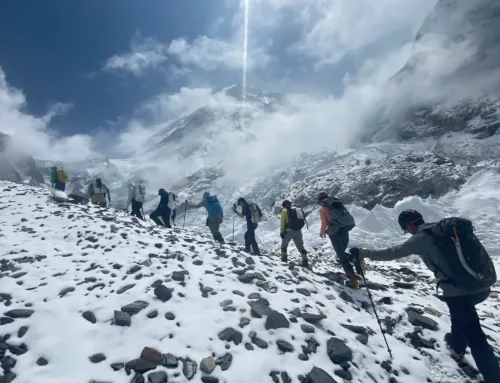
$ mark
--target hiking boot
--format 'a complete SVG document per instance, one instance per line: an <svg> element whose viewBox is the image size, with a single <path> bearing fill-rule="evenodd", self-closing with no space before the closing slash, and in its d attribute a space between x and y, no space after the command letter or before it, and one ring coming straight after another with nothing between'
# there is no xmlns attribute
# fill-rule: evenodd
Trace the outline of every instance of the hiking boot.
<svg viewBox="0 0 500 383"><path fill-rule="evenodd" d="M347 283L346 281L346 286L347 286L353 289L354 290L358 290L359 288L359 282L358 280L354 278L355 279L350 279Z"/></svg>
<svg viewBox="0 0 500 383"><path fill-rule="evenodd" d="M288 260L287 253L283 251L281 253L281 259L283 263L288 263Z"/></svg>
<svg viewBox="0 0 500 383"><path fill-rule="evenodd" d="M447 347L450 352L452 358L459 361L460 360L464 358L465 354L465 352L458 352L453 349L452 342L452 337L451 333L446 333L444 339L445 343Z"/></svg>
<svg viewBox="0 0 500 383"><path fill-rule="evenodd" d="M309 268L309 264L308 259L303 259L302 262L301 266L305 268Z"/></svg>

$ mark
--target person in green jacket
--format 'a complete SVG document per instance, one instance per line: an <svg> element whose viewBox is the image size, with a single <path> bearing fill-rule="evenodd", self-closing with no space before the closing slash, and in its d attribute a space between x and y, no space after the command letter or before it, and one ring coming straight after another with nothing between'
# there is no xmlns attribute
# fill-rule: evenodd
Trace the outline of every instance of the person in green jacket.
<svg viewBox="0 0 500 383"><path fill-rule="evenodd" d="M282 239L281 250L281 258L284 263L288 262L287 252L287 248L290 242L293 240L297 249L301 253L302 259L302 266L309 268L308 253L304 247L302 231L301 231L305 224L306 219L305 214L301 208L293 207L291 201L285 200L282 204L283 209L281 214L280 235Z"/></svg>
<svg viewBox="0 0 500 383"><path fill-rule="evenodd" d="M66 187L66 183L65 182L61 182L59 177L58 170L56 166L53 166L51 169L50 182L52 187L53 187L57 190L63 191L64 192Z"/></svg>

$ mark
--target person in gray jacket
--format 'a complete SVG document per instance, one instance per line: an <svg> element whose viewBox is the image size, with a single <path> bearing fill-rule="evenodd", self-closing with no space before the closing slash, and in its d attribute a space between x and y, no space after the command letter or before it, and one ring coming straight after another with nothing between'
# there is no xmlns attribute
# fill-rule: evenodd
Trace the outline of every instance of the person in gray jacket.
<svg viewBox="0 0 500 383"><path fill-rule="evenodd" d="M222 244L225 243L224 239L222 235L219 230L221 224L223 220L223 212L221 207L218 201L216 196L211 196L209 192L205 192L202 199L199 203L195 204L190 204L187 200L186 202L185 209L188 210L200 208L205 208L207 212L208 216L206 222L206 226L208 226L214 239Z"/></svg>
<svg viewBox="0 0 500 383"><path fill-rule="evenodd" d="M483 376L485 383L494 383L500 381L500 368L493 351L482 329L475 306L487 299L490 294L490 287L484 287L473 290L469 290L450 282L449 276L454 275L442 251L433 238L425 229L435 225L425 223L422 215L414 210L406 210L400 214L398 220L401 227L404 231L409 233L413 236L402 244L392 248L381 250L372 250L356 248L350 249L352 263L364 258L368 258L375 261L391 261L413 255L419 255L425 264L434 274L444 294L440 298L448 305L451 318L451 333L446 334L445 341L456 357L460 358L464 356L467 346L469 346L473 357L479 370Z"/></svg>

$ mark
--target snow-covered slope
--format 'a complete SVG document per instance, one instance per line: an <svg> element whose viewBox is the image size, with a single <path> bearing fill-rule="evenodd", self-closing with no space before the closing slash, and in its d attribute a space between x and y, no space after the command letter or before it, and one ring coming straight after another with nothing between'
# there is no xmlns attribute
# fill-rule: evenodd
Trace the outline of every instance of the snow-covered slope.
<svg viewBox="0 0 500 383"><path fill-rule="evenodd" d="M466 378L444 348L442 339L449 326L449 319L443 303L432 296L434 287L429 274L420 264L398 264L371 265L368 273L378 311L389 333L387 338L395 358L390 361L365 290L353 291L343 286L339 267L324 257L316 273L293 266L281 265L272 253L262 257L248 256L231 245L215 246L212 241L194 231L158 230L147 222L140 222L112 209L54 203L48 199L47 190L5 182L0 182L0 292L2 309L0 352L5 382L32 383L145 382L237 382L305 382L312 383L388 381L397 382L467 382ZM494 295L487 304L479 305L479 311L488 334L498 351L498 296ZM390 217L374 208L371 219L390 224ZM360 225L368 232L374 225ZM424 313L424 321L416 312ZM478 174L476 182L483 182Z"/></svg>

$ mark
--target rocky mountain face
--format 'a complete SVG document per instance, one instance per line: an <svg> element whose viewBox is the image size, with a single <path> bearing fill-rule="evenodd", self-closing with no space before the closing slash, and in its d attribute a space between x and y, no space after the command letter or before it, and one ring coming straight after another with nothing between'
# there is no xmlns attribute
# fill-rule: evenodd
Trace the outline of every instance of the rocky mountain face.
<svg viewBox="0 0 500 383"><path fill-rule="evenodd" d="M7 180L20 183L25 182L35 185L44 183L44 178L37 166L34 159L29 155L11 147L9 136L0 132L0 180Z"/></svg>
<svg viewBox="0 0 500 383"><path fill-rule="evenodd" d="M399 112L380 121L377 128L366 137L370 140L383 140L395 136L401 140L419 139L423 137L438 137L450 132L466 132L478 138L488 138L500 132L500 44L500 3L495 0L480 0L476 1L458 0L439 0L434 9L424 22L415 39L415 51L406 64L390 81L397 84L425 82L429 72L436 69L431 66L432 55L439 55L440 51L450 50L448 57L444 55L434 66L446 66L454 69L439 70L442 74L429 83L430 93L437 93L442 89L448 89L447 93L435 98L429 95L428 100L418 93L425 93L427 89L421 89L410 97L412 103L402 105Z"/></svg>
<svg viewBox="0 0 500 383"><path fill-rule="evenodd" d="M282 264L276 254L250 255L231 245L215 245L212 240L195 232L158 228L116 210L80 205L47 203L48 190L0 181L0 273L2 284L0 295L0 381L53 383L82 382L149 383L186 382L220 383L227 382L327 383L344 382L360 383L385 381L407 383L462 381L478 382L478 372L468 363L455 364L442 340L450 325L446 304L433 296L435 284L429 271L420 263L386 263L382 266L370 264L367 272L368 284L394 357L389 356L370 299L364 290L352 290L346 284L347 278L333 259L311 250L310 257L318 259L313 271L299 267L293 262ZM491 344L497 351L500 344L498 330L499 296L494 292L486 305L478 305L479 314Z"/></svg>
<svg viewBox="0 0 500 383"><path fill-rule="evenodd" d="M317 197L320 192L324 191L336 196L344 202L371 209L378 204L388 207L392 207L405 196L440 197L453 190L457 190L467 179L471 171L465 166L457 165L452 161L433 152L410 152L383 158L360 160L348 160L338 161L336 165L329 169L297 182L284 192L280 199L290 199L300 206L309 206L317 204Z"/></svg>
<svg viewBox="0 0 500 383"><path fill-rule="evenodd" d="M417 95L410 96L411 104L403 104L400 110L381 110L374 123L362 140L363 144L397 140L401 145L420 146L421 152L393 155L392 151L385 158L379 156L367 163L353 161L334 165L329 169L310 176L290 187L283 193L282 198L297 198L304 204L311 204L316 193L322 190L333 193L348 203L354 203L370 208L377 204L390 206L405 197L413 195L438 197L451 190L458 189L477 168L495 164L499 157L497 148L500 140L500 40L500 2L493 0L439 0L434 9L424 22L415 39L415 51L404 68L391 79L391 85L417 84L427 76L426 66L436 49L445 49L456 44L472 50L472 54L452 71L436 78L435 88L461 89L460 93L427 100ZM448 59L454 61L460 59L452 55ZM440 64L453 67L452 62ZM461 52L451 50L456 55Z"/></svg>
<svg viewBox="0 0 500 383"><path fill-rule="evenodd" d="M468 42L475 47L474 55L459 67L453 77L475 74L479 72L488 72L493 69L500 69L500 47L498 43L500 39L500 2L493 0L478 0L474 1L460 0L439 0L434 9L424 22L415 39L419 43L426 44L432 35L440 35L455 43ZM414 69L419 61L417 57L412 57L403 71ZM496 82L495 87L500 85Z"/></svg>

